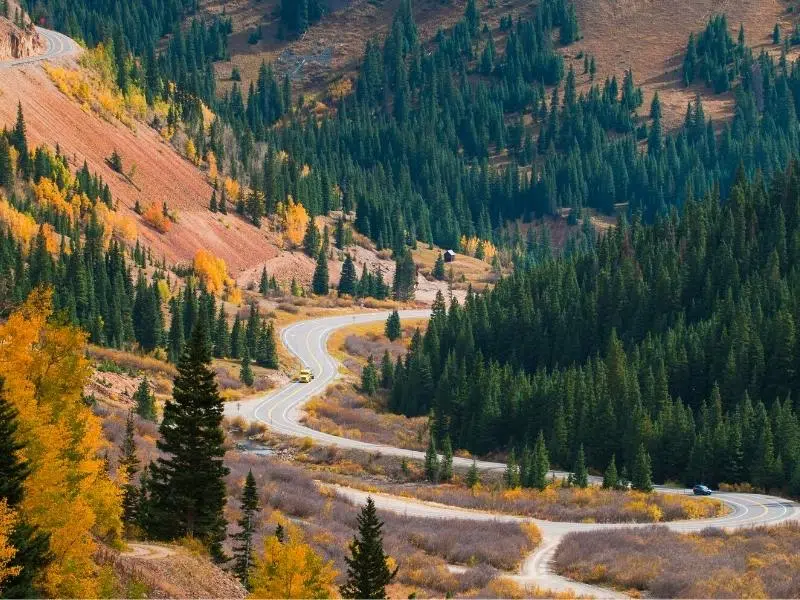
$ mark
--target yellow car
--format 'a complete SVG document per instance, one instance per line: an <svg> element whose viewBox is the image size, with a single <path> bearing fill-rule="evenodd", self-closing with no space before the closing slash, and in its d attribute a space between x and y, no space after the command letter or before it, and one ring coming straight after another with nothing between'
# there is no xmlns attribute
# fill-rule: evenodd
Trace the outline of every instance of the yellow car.
<svg viewBox="0 0 800 600"><path fill-rule="evenodd" d="M309 369L302 369L297 376L296 380L301 383L307 383L311 382L314 377L312 373Z"/></svg>

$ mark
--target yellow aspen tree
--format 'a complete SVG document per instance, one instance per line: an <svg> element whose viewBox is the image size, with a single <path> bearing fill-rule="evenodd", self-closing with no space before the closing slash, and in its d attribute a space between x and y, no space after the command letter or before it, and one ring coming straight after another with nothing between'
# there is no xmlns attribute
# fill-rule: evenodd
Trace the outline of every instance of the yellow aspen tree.
<svg viewBox="0 0 800 600"><path fill-rule="evenodd" d="M310 218L304 206L300 203L295 203L290 195L287 201L286 208L284 214L284 233L289 246L293 248L298 246L303 240Z"/></svg>
<svg viewBox="0 0 800 600"><path fill-rule="evenodd" d="M16 554L16 550L11 543L9 538L16 524L17 520L16 514L8 505L6 499L0 499L0 585L5 580L20 573L21 567L8 566Z"/></svg>

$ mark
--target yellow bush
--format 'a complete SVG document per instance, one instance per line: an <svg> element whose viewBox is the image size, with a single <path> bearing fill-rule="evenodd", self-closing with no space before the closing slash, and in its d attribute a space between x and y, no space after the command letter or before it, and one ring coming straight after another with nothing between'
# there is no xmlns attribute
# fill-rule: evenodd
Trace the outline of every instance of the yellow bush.
<svg viewBox="0 0 800 600"><path fill-rule="evenodd" d="M148 206L144 211L142 215L143 220L159 232L163 234L167 233L172 229L172 224L168 217L164 216L162 208L156 202Z"/></svg>

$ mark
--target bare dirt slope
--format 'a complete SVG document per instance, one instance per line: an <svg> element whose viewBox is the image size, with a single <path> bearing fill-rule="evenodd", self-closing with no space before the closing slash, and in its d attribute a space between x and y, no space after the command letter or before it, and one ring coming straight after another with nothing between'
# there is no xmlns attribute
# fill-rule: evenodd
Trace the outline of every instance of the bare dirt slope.
<svg viewBox="0 0 800 600"><path fill-rule="evenodd" d="M140 239L158 256L164 256L169 263L192 261L197 248L205 248L225 260L232 272L261 263L277 255L278 251L274 245L266 242L263 234L239 218L230 215L224 218L206 210L212 191L203 173L173 150L156 131L140 123L134 131L118 122L107 121L64 96L52 83L39 65L5 70L0 81L0 125L12 125L16 117L17 100L22 103L30 144L37 145L44 143L54 148L57 143L76 169L86 160L91 170L100 174L108 184L121 211L136 217ZM137 199L143 207L153 203L167 202L170 210L176 210L178 221L169 233L161 234L147 226L133 211ZM108 167L106 160L116 148L122 156L126 170L135 163L136 169L132 184Z"/></svg>
<svg viewBox="0 0 800 600"><path fill-rule="evenodd" d="M697 86L686 89L682 84L682 60L690 32L700 32L712 15L726 13L735 39L740 24L744 25L747 44L757 49L771 43L771 34L776 21L785 21L784 32L788 26L787 2L783 0L575 0L584 39L569 48L569 55L574 57L581 49L596 57L599 76L616 74L620 79L626 70L632 67L636 82L645 88L645 110L654 92L658 90L664 111L665 123L671 127L682 123L687 103L698 92L704 92L705 114L715 117L729 116L732 108L732 95L726 94L712 97L704 88ZM582 61L575 61L576 73L582 73Z"/></svg>

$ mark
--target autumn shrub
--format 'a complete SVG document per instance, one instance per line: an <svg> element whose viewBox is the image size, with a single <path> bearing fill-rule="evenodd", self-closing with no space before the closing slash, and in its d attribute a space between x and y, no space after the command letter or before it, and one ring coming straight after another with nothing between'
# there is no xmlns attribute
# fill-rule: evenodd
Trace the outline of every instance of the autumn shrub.
<svg viewBox="0 0 800 600"><path fill-rule="evenodd" d="M164 234L169 232L172 227L172 222L168 217L163 214L163 208L157 203L152 203L143 211L142 216L143 220L154 229L160 233Z"/></svg>
<svg viewBox="0 0 800 600"><path fill-rule="evenodd" d="M732 532L716 528L708 528L697 533L681 534L661 526L619 529L591 532L570 533L564 539L554 557L555 568L560 574L582 581L638 590L650 596L665 598L747 598L754 597L793 598L800 597L800 523L792 522L786 524L740 529Z"/></svg>

